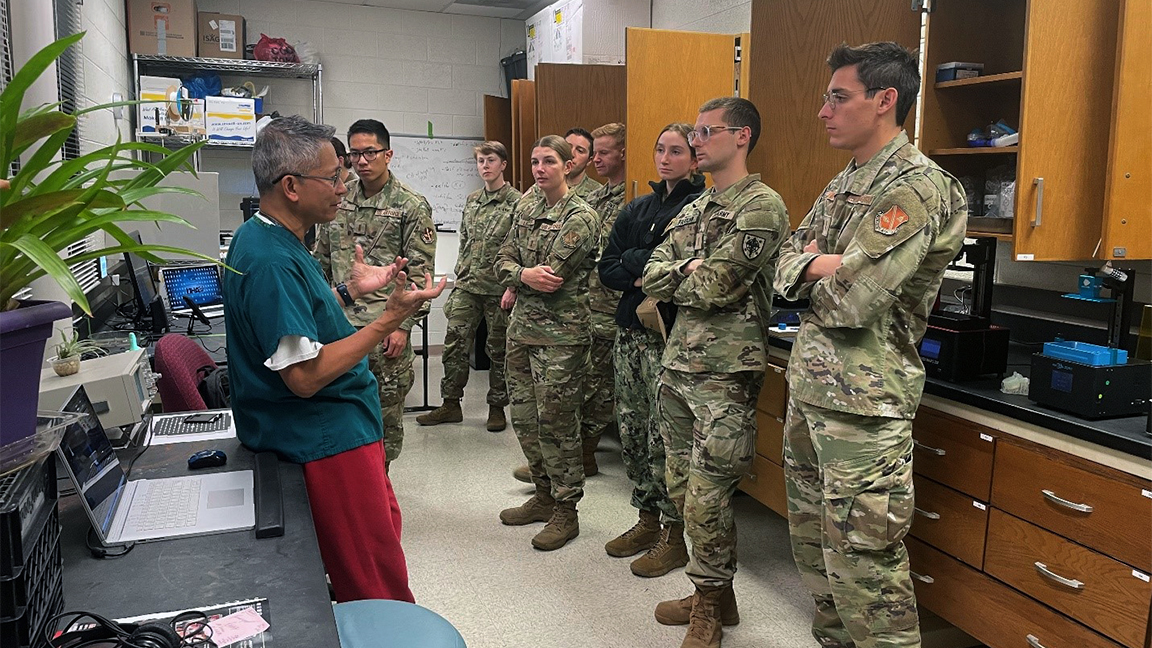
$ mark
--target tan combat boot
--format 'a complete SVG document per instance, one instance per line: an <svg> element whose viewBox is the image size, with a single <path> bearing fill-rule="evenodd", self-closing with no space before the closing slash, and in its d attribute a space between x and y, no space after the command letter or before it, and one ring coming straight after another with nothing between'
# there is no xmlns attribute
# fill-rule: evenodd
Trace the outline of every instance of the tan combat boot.
<svg viewBox="0 0 1152 648"><path fill-rule="evenodd" d="M692 603L695 595L691 595L682 599L664 601L658 604L655 611L656 620L663 625L684 625L689 623L692 610ZM720 616L722 624L726 626L734 626L740 623L739 614L733 588L729 586L721 591L719 606Z"/></svg>
<svg viewBox="0 0 1152 648"><path fill-rule="evenodd" d="M595 453L600 439L600 434L595 437L583 439L582 445L584 473L586 477L594 476L600 472L596 461Z"/></svg>
<svg viewBox="0 0 1152 648"><path fill-rule="evenodd" d="M445 399L441 406L431 411L416 417L416 421L423 426L432 426L444 423L463 422L463 416L459 399Z"/></svg>
<svg viewBox="0 0 1152 648"><path fill-rule="evenodd" d="M551 495L538 489L532 497L520 506L502 510L499 516L502 523L506 525L519 526L535 522L548 522L552 516L555 505L555 501Z"/></svg>
<svg viewBox="0 0 1152 648"><path fill-rule="evenodd" d="M516 480L527 483L533 483L530 467L526 465L522 465L513 470L513 476Z"/></svg>
<svg viewBox="0 0 1152 648"><path fill-rule="evenodd" d="M574 504L556 504L553 513L546 526L532 540L532 545L537 549L544 551L552 551L560 548L579 535L579 528L577 512Z"/></svg>
<svg viewBox="0 0 1152 648"><path fill-rule="evenodd" d="M721 641L722 631L721 624L720 601L724 591L731 591L731 585L720 588L704 588L698 587L692 598L692 606L688 630L680 648L721 648Z"/></svg>
<svg viewBox="0 0 1152 648"><path fill-rule="evenodd" d="M507 426L507 422L503 408L498 406L491 406L486 424L486 429L491 432L499 432L505 430Z"/></svg>
<svg viewBox="0 0 1152 648"><path fill-rule="evenodd" d="M689 558L684 538L684 528L683 523L665 525L659 541L649 549L647 553L631 563L630 568L633 574L642 577L656 577L664 575L674 569L687 565Z"/></svg>
<svg viewBox="0 0 1152 648"><path fill-rule="evenodd" d="M639 520L635 525L616 538L606 543L605 548L608 555L616 557L625 557L634 555L655 545L660 540L660 526L658 513L641 509L639 513Z"/></svg>

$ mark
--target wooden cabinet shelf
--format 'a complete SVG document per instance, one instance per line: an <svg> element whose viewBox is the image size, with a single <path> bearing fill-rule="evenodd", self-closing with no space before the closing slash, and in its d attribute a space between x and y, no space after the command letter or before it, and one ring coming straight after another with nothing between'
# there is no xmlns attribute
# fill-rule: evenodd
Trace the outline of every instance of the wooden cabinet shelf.
<svg viewBox="0 0 1152 648"><path fill-rule="evenodd" d="M987 232L970 229L966 231L966 236L972 238L991 237L995 238L999 241L1010 242L1013 240L1013 233L997 232Z"/></svg>
<svg viewBox="0 0 1152 648"><path fill-rule="evenodd" d="M1003 147L963 147L934 149L929 151L929 156L960 155L985 155L1008 154L1016 154L1019 149L1018 145Z"/></svg>
<svg viewBox="0 0 1152 648"><path fill-rule="evenodd" d="M935 83L935 89L943 89L1003 83L1019 82L1024 74L1020 71L994 74L976 77Z"/></svg>

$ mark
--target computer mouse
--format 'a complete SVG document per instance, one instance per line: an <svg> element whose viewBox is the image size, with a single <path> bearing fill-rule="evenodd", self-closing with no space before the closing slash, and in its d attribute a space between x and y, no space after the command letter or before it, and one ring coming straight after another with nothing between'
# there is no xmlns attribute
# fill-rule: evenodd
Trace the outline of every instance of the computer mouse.
<svg viewBox="0 0 1152 648"><path fill-rule="evenodd" d="M227 457L226 453L218 449L209 449L193 453L188 460L188 465L189 469L196 469L214 467L225 465L227 461Z"/></svg>

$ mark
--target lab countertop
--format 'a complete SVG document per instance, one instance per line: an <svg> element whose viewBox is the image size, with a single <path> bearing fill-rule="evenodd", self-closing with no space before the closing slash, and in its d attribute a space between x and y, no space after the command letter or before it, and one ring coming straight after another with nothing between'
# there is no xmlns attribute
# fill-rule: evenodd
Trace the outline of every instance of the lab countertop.
<svg viewBox="0 0 1152 648"><path fill-rule="evenodd" d="M924 393L1015 419L1143 459L1152 458L1152 437L1146 434L1147 416L1141 416L1096 420L1085 420L1074 415L1043 407L1033 402L1025 395L1011 395L1000 392L1000 378L993 376L985 379L956 383L930 378L926 380ZM1007 375L1014 371L1029 376L1032 349L1013 343L1009 353ZM793 338L773 335L769 344L790 353Z"/></svg>

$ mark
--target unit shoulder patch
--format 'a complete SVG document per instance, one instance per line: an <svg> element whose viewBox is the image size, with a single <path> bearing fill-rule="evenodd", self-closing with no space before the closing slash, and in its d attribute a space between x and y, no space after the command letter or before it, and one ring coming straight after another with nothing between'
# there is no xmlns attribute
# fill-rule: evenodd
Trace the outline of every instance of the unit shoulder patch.
<svg viewBox="0 0 1152 648"><path fill-rule="evenodd" d="M874 224L875 230L879 233L890 236L895 234L900 227L909 221L909 215L898 205L894 205L886 211L876 213L874 220Z"/></svg>
<svg viewBox="0 0 1152 648"><path fill-rule="evenodd" d="M431 244L435 242L436 238L435 230L430 227L424 229L424 231L421 236L421 240L426 244Z"/></svg>

